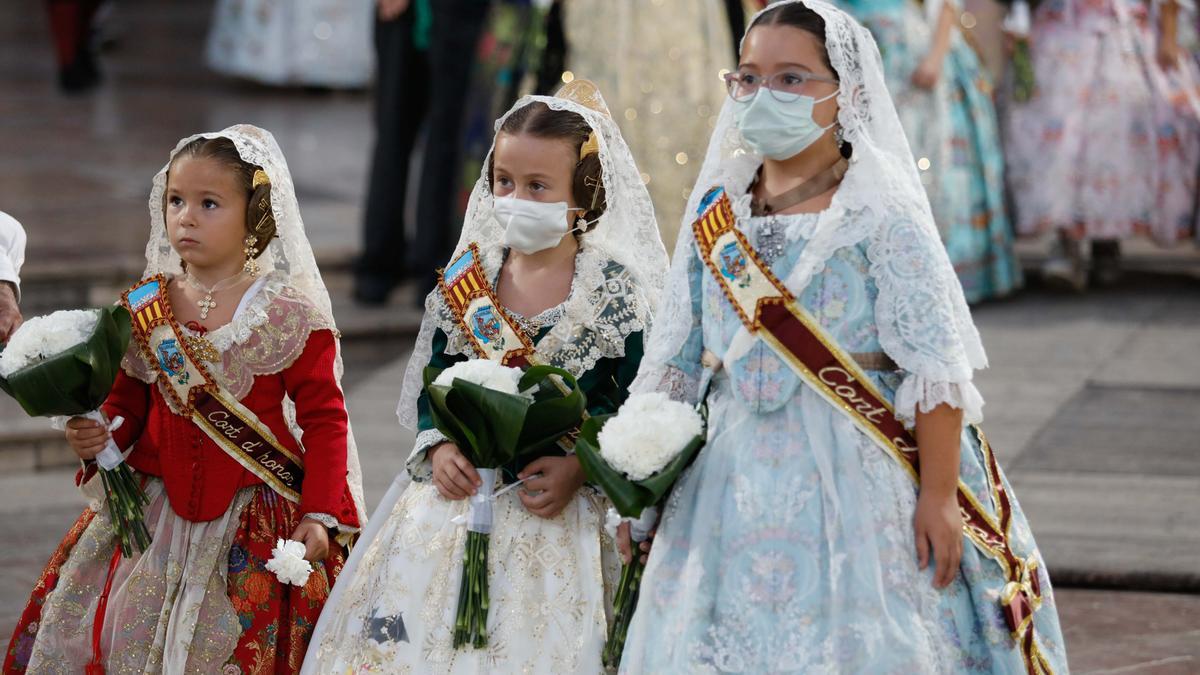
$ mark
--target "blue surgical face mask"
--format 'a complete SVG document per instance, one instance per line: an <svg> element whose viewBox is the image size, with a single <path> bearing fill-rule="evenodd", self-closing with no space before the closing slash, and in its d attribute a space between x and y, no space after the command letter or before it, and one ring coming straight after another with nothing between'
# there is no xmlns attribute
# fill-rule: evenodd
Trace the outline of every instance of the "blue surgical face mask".
<svg viewBox="0 0 1200 675"><path fill-rule="evenodd" d="M795 156L813 144L827 131L835 125L820 127L811 116L815 105L837 96L837 91L821 99L801 95L796 100L788 102L779 101L766 87L761 87L752 98L742 101L735 100L734 114L736 123L747 143L754 151L770 159L781 160Z"/></svg>

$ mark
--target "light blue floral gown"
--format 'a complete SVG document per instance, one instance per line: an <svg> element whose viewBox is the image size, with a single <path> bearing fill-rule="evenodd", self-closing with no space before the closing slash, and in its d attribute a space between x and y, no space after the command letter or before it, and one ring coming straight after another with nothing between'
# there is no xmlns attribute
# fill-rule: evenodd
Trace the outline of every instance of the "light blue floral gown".
<svg viewBox="0 0 1200 675"><path fill-rule="evenodd" d="M921 3L914 0L837 0L836 4L854 16L874 34L882 56L887 84L917 161L939 231L969 303L1009 295L1023 284L1020 266L1013 250L1013 229L1004 204L1004 157L992 95L993 87L989 73L974 50L954 27L940 80L932 90L917 88L910 79L930 48L932 31Z"/></svg>
<svg viewBox="0 0 1200 675"><path fill-rule="evenodd" d="M649 561L620 670L627 673L775 672L905 673L1024 673L1024 664L999 610L998 597L1004 582L999 566L965 541L960 575L946 591L932 589L932 569L918 570L912 522L918 493L912 480L897 463L799 379L761 340L744 357L723 367L710 392L709 442L669 497ZM891 401L910 374L888 368L882 353L875 311L877 291L865 242L838 250L800 296L800 302L841 345L864 364L878 389ZM724 354L741 323L692 248L687 261L693 316L700 317L671 366L694 378L699 375L701 350ZM741 226L777 276L784 279L816 226L817 214L742 219ZM1043 565L1038 572L1044 599L1035 619L1037 645L1057 673L1067 672L1065 652L1049 580ZM968 427L962 434L961 477L978 495L988 495L979 441ZM1026 520L1016 503L1011 536L1018 554L1040 560Z"/></svg>

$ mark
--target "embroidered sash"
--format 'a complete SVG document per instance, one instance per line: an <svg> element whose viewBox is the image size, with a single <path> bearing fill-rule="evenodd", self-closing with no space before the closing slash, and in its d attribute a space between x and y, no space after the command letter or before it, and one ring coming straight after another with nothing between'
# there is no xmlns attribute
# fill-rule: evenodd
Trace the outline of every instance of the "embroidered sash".
<svg viewBox="0 0 1200 675"><path fill-rule="evenodd" d="M748 331L762 339L801 379L844 415L903 467L915 482L919 482L919 459L916 440L895 415L894 410L852 356L841 349L759 257L743 233L737 229L730 201L722 188L715 188L702 200L700 217L692 224L700 256ZM964 534L983 554L1000 564L1007 581L1000 598L1002 613L1031 675L1050 675L1051 671L1034 640L1033 613L1042 604L1036 557L1021 558L1010 545L1009 534L1013 512L1011 499L1001 480L994 453L979 429L972 427L980 439L995 517L983 508L975 494L960 480L956 496L964 522Z"/></svg>
<svg viewBox="0 0 1200 675"><path fill-rule="evenodd" d="M171 399L176 409L189 418L224 452L286 499L298 504L303 478L303 461L280 443L269 428L251 411L219 386L203 363L220 357L207 341L185 335L174 318L167 293L167 283L163 274L146 279L122 294L121 301L133 318L133 334L146 358L155 365L165 386L161 388Z"/></svg>
<svg viewBox="0 0 1200 675"><path fill-rule="evenodd" d="M534 345L499 303L481 264L477 246L473 241L467 249L444 270L439 279L439 289L477 355L481 358L500 361L504 365L523 367L540 363L535 354Z"/></svg>
<svg viewBox="0 0 1200 675"><path fill-rule="evenodd" d="M476 243L472 242L462 254L443 270L438 279L439 289L475 352L481 358L499 361L503 365L521 368L546 363L537 353L531 340L499 303L483 268ZM565 452L572 452L580 430L576 428L558 440L558 444Z"/></svg>

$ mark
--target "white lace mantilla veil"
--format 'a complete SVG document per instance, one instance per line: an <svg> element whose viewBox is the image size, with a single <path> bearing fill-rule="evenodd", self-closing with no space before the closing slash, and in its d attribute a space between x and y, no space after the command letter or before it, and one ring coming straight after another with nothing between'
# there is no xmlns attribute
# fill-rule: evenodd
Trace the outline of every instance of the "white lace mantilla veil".
<svg viewBox="0 0 1200 675"><path fill-rule="evenodd" d="M917 402L925 411L943 401L964 410L968 422L981 418L982 398L972 383L973 371L987 366L986 356L959 283L941 241L905 135L885 83L880 54L871 33L844 12L820 0L782 0L754 15L750 27L768 10L799 1L824 18L828 57L840 80L838 121L854 151L847 172L829 207L819 217L815 230L784 283L798 297L836 250L868 240L869 269L878 286L876 317L881 345L901 369L910 373L896 393L896 409L907 423ZM688 284L688 257L697 255L694 238L689 235L701 198L714 187L723 186L729 194L738 221L750 216L748 188L763 158L747 146L734 120L734 102L726 97L695 187L691 194L674 257L663 304L650 335L648 350L632 391L668 390L685 397L696 395L696 382L670 364L701 317L693 317ZM723 358L733 358L754 343L744 328Z"/></svg>
<svg viewBox="0 0 1200 675"><path fill-rule="evenodd" d="M552 363L578 376L590 369L599 358L623 356L625 338L632 332L648 329L667 275L668 260L656 223L653 205L631 153L595 84L578 78L560 89L555 96L524 96L494 124L497 132L511 113L539 101L554 110L566 110L580 114L595 133L598 142L606 204L605 212L590 230L579 237L581 245L570 295L563 307L562 317L538 344L538 350ZM422 373L430 358L432 337L438 327L449 336L448 354L470 353L470 348L438 289L426 297L426 310L405 377L397 412L401 425L414 430L417 424L417 400L423 386ZM471 194L453 260L473 242L478 246L486 274L493 278L504 259L503 226L493 217L493 200L488 169L495 140ZM633 310L632 316L608 315L601 312L594 294L606 285L605 266L609 260L622 264L629 276L627 307ZM597 336L580 351L571 349L568 357L555 351L578 337L585 328Z"/></svg>
<svg viewBox="0 0 1200 675"><path fill-rule="evenodd" d="M147 264L143 278L158 274L175 275L181 271L181 259L170 244L165 225L163 205L169 163L183 147L197 138L226 138L233 141L242 160L262 168L270 179L272 210L278 233L259 258L260 278L265 280L255 299L263 298L264 302L251 301L226 330L218 329L222 339L213 338L214 344L223 351L229 344L246 342L269 317L263 306L283 294L298 293L314 310L317 328L336 330L330 299L305 232L290 172L283 154L270 131L241 123L216 132L202 133L182 139L171 153L171 159L154 177L149 202L151 230L146 249ZM348 421L347 454L348 480L361 525L367 523L362 484L362 473L354 437ZM285 415L294 436L302 441L302 430L296 425L294 402L285 398ZM340 351L335 361L335 375L340 385L344 369Z"/></svg>

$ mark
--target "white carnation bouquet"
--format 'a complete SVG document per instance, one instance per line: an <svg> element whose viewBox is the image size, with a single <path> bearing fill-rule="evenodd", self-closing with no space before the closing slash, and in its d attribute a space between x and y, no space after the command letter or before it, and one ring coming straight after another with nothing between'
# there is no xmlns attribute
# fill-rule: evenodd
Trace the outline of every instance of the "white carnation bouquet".
<svg viewBox="0 0 1200 675"><path fill-rule="evenodd" d="M485 359L472 359L457 363L440 372L434 380L435 385L450 387L459 380L475 384L490 390L513 395L521 395L518 385L523 374L520 369L504 366L497 362Z"/></svg>
<svg viewBox="0 0 1200 675"><path fill-rule="evenodd" d="M630 395L616 415L603 425L597 436L601 456L610 467L619 471L632 481L641 481L659 473L704 431L704 422L698 411L688 405L672 400L663 391Z"/></svg>
<svg viewBox="0 0 1200 675"><path fill-rule="evenodd" d="M492 518L492 503L500 493L494 492L497 470L516 459L547 447L579 425L587 401L568 371L548 366L533 366L524 371L485 359L474 359L458 363L444 370L428 367L423 376L434 426L453 441L476 469L482 484L470 501L470 510L463 520L467 527L462 578L454 634L454 648L469 646L480 648L487 646L488 582L488 555Z"/></svg>
<svg viewBox="0 0 1200 675"><path fill-rule="evenodd" d="M604 663L612 668L619 664L628 627L637 602L644 565L636 546L648 537L658 518L658 505L702 447L706 437L703 398L696 407L672 400L663 392L632 394L615 415L593 417L584 423L575 450L588 479L599 486L614 504L615 512L610 511L606 523L612 530L623 521L631 522L631 537L635 548L631 562L624 564L614 602L615 620L603 652ZM707 390L708 374L703 390Z"/></svg>
<svg viewBox="0 0 1200 675"><path fill-rule="evenodd" d="M111 432L121 426L123 419L119 417L109 422L99 409L111 390L130 340L131 328L129 312L122 307L115 306L94 310L66 310L30 319L17 330L0 352L0 388L14 398L31 417L81 416L97 421ZM150 536L144 522L142 509L149 502L120 451L110 437L107 446L95 457L106 494L106 501L123 554L129 556L135 551L143 551L150 544Z"/></svg>
<svg viewBox="0 0 1200 675"><path fill-rule="evenodd" d="M44 316L31 318L13 335L0 354L0 377L7 378L18 371L51 358L87 341L99 322L99 312L95 310L63 310Z"/></svg>

